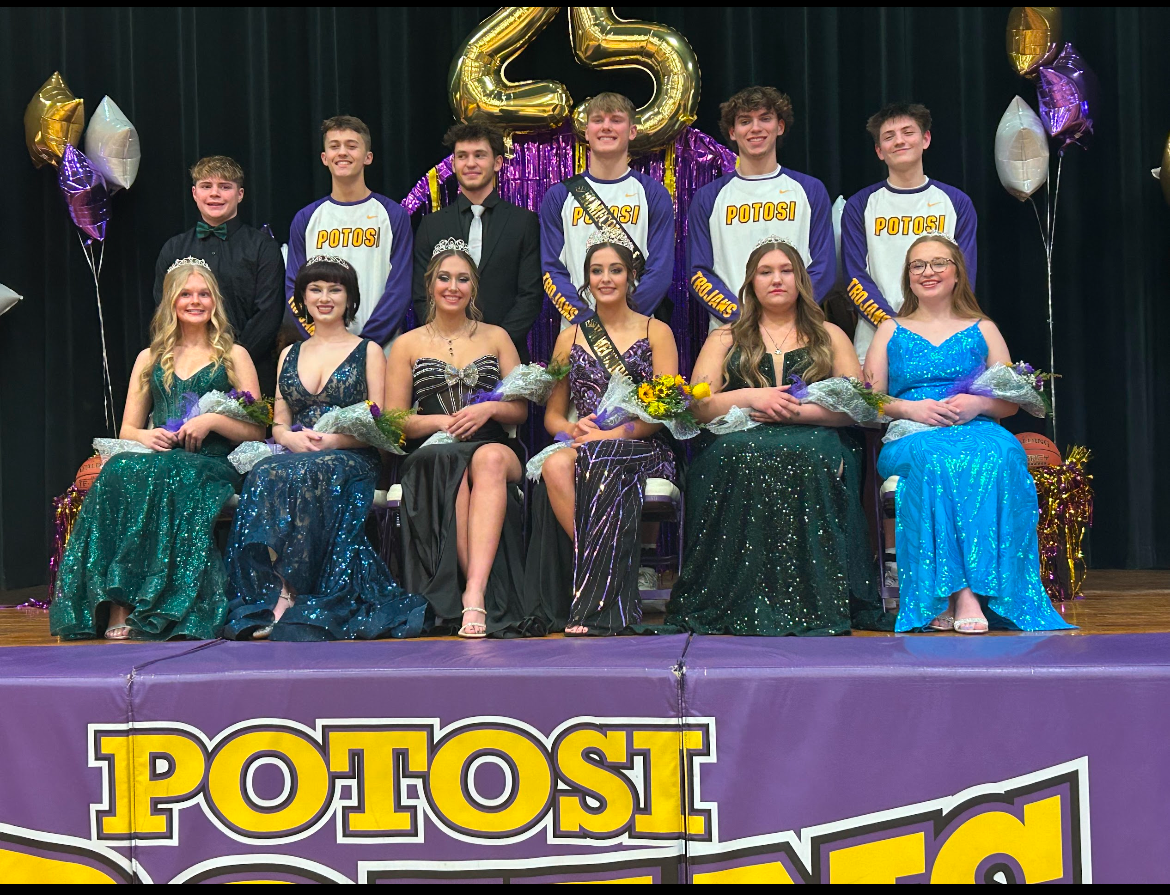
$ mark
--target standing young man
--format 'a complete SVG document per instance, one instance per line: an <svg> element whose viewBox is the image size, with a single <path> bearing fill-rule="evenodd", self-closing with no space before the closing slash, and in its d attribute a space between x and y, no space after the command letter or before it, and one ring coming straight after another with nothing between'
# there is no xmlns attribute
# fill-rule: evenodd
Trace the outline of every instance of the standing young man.
<svg viewBox="0 0 1170 895"><path fill-rule="evenodd" d="M414 238L413 302L416 322L420 325L427 319L428 305L424 276L436 244L445 239L460 239L468 244L478 269L479 279L476 301L486 323L500 326L508 332L523 362L529 362L527 336L542 307L539 220L534 213L501 199L498 193L498 174L505 158L502 133L488 125L474 121L453 125L444 136L444 144L452 150L453 168L461 193L447 207L423 217Z"/></svg>
<svg viewBox="0 0 1170 895"><path fill-rule="evenodd" d="M215 275L223 294L226 314L233 328L236 341L248 351L257 369L265 394L272 395L275 383L275 341L283 316L283 261L279 246L270 234L244 223L237 214L244 195L244 172L238 163L225 155L202 158L191 168L192 194L201 218L195 227L168 240L160 251L156 264L154 295L156 305L161 301L163 282L168 268L179 258L193 257L205 260Z"/></svg>
<svg viewBox="0 0 1170 895"><path fill-rule="evenodd" d="M761 240L777 236L797 248L807 267L818 303L832 287L836 270L831 207L825 186L816 178L780 166L777 152L794 121L790 98L773 87L759 86L741 90L720 106L722 129L738 155L737 171L723 176L695 192L689 211L688 265L691 293L712 316L711 327L738 320L740 290L748 257Z"/></svg>
<svg viewBox="0 0 1170 895"><path fill-rule="evenodd" d="M322 164L331 171L332 193L297 212L291 229L285 280L285 295L290 303L297 273L308 257L327 254L345 259L357 273L361 304L349 330L386 347L400 330L411 296L412 233L408 213L396 202L367 188L364 171L373 161L369 128L357 117L337 116L324 121L321 127L323 141Z"/></svg>
<svg viewBox="0 0 1170 895"><path fill-rule="evenodd" d="M907 250L917 237L930 230L941 232L958 243L964 254L972 287L976 277L976 215L969 197L957 188L926 178L922 158L931 141L931 115L924 105L913 103L893 103L871 116L865 127L874 141L876 156L887 165L888 178L862 190L848 199L841 222L842 253L849 294L859 315L853 342L862 362L878 325L889 317L896 317L903 301L901 278Z"/></svg>
<svg viewBox="0 0 1170 895"><path fill-rule="evenodd" d="M551 187L545 194L540 214L543 291L562 315L562 327L577 323L593 315L592 300L580 297L578 290L584 285L583 270L588 237L598 230L622 230L634 246L637 277L633 300L638 312L650 316L657 310L672 283L674 260L674 205L665 187L647 175L629 169L629 142L637 134L634 103L618 93L602 93L587 102L586 138L590 153L587 172Z"/></svg>

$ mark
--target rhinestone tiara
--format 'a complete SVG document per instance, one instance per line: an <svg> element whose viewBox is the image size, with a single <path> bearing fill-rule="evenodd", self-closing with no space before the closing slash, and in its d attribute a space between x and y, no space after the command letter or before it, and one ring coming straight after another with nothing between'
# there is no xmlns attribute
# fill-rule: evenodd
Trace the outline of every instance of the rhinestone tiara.
<svg viewBox="0 0 1170 895"><path fill-rule="evenodd" d="M616 244L621 245L633 252L635 248L628 236L622 230L615 228L606 228L608 229L596 230L586 239L586 249L592 248L593 246L601 244Z"/></svg>
<svg viewBox="0 0 1170 895"><path fill-rule="evenodd" d="M958 242L937 228L927 228L922 235L924 237L930 237L940 239L958 247Z"/></svg>
<svg viewBox="0 0 1170 895"><path fill-rule="evenodd" d="M753 251L763 246L773 244L783 244L791 247L792 245L789 241L781 237L773 235L770 235L760 240L759 240L753 248Z"/></svg>
<svg viewBox="0 0 1170 895"><path fill-rule="evenodd" d="M309 264L326 262L339 265L348 270L352 270L350 263L341 257L333 255L317 255L308 259L305 263Z"/></svg>
<svg viewBox="0 0 1170 895"><path fill-rule="evenodd" d="M209 265L202 259L188 256L177 260L166 270L168 274L180 266L191 265L200 266L210 271Z"/></svg>
<svg viewBox="0 0 1170 895"><path fill-rule="evenodd" d="M456 251L470 255L470 249L467 243L460 239L447 238L439 242L434 248L432 252L432 258L443 252L450 251Z"/></svg>

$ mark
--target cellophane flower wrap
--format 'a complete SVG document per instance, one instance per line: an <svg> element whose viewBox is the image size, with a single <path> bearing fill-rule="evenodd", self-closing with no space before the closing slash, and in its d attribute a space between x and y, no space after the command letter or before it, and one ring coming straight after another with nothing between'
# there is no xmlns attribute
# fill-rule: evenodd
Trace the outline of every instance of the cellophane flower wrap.
<svg viewBox="0 0 1170 895"><path fill-rule="evenodd" d="M103 463L111 457L120 453L154 453L153 449L136 441L128 439L95 438L92 443L94 449L102 459Z"/></svg>
<svg viewBox="0 0 1170 895"><path fill-rule="evenodd" d="M266 428L273 423L273 405L271 399L254 397L250 392L232 389L225 393L218 390L212 390L199 397L193 392L184 393L180 397L182 411L177 417L168 418L162 427L176 433L187 422L196 416L207 413L219 414L238 421L257 424Z"/></svg>
<svg viewBox="0 0 1170 895"><path fill-rule="evenodd" d="M367 400L346 407L333 409L322 415L313 427L313 431L324 434L341 434L351 436L371 446L399 455L404 453L405 436L403 426L405 421L415 411L398 409L384 410L375 403Z"/></svg>
<svg viewBox="0 0 1170 895"><path fill-rule="evenodd" d="M794 374L789 377L790 383L789 394L804 404L815 404L833 412L844 412L858 423L869 423L878 421L883 406L891 400L889 396L875 391L870 384L853 377L835 377L807 384L799 375ZM750 418L750 410L745 410L733 405L727 413L709 422L705 427L714 434L721 435L747 430L761 424Z"/></svg>
<svg viewBox="0 0 1170 895"><path fill-rule="evenodd" d="M547 366L537 363L516 365L493 389L474 394L467 403L478 403L489 401L527 400L540 405L546 404L556 383L568 374L568 365L562 361L555 360Z"/></svg>
<svg viewBox="0 0 1170 895"><path fill-rule="evenodd" d="M240 474L247 474L258 463L262 460L278 454L288 453L287 449L273 440L269 439L265 441L250 441L242 443L228 455L228 461Z"/></svg>
<svg viewBox="0 0 1170 895"><path fill-rule="evenodd" d="M691 438L698 434L699 428L692 411L694 403L711 395L708 383L699 383L692 388L683 377L663 375L637 385L627 376L615 372L593 415L599 429L608 430L627 425L638 419L651 424L662 424L677 438L682 440ZM526 467L526 474L531 481L539 480L543 464L548 456L560 449L572 446L572 438L561 432L552 444L532 457Z"/></svg>
<svg viewBox="0 0 1170 895"><path fill-rule="evenodd" d="M943 398L964 394L1000 399L1016 404L1026 412L1038 418L1045 418L1051 411L1051 403L1046 391L1046 382L1059 375L1040 371L1024 361L1018 361L1011 365L996 363L988 367L980 366L955 382L947 390ZM892 422L883 438L883 442L889 442L937 427L911 420L900 419Z"/></svg>

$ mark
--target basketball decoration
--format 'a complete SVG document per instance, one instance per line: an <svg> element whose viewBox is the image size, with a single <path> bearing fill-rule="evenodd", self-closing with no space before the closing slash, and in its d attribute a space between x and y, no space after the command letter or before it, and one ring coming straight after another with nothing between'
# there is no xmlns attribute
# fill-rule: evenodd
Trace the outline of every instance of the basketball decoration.
<svg viewBox="0 0 1170 895"><path fill-rule="evenodd" d="M1041 467L1060 465L1062 461L1061 453L1053 441L1042 435L1035 433L1023 433L1016 436L1024 448L1027 456L1029 470Z"/></svg>
<svg viewBox="0 0 1170 895"><path fill-rule="evenodd" d="M74 485L77 491L84 492L90 488L100 472L102 468L102 458L96 454L84 462L79 469L76 475Z"/></svg>

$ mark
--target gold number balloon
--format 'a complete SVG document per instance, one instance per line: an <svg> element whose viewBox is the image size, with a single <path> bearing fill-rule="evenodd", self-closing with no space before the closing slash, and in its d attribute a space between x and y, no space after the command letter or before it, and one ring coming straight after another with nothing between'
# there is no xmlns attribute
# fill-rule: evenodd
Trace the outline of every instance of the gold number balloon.
<svg viewBox="0 0 1170 895"><path fill-rule="evenodd" d="M26 144L34 165L40 169L46 162L58 166L67 145L77 146L81 138L84 121L84 103L82 99L74 97L58 71L54 74L40 87L26 108L24 122Z"/></svg>
<svg viewBox="0 0 1170 895"><path fill-rule="evenodd" d="M661 147L671 142L681 130L696 120L700 89L700 75L697 57L686 39L676 30L660 24L618 19L610 7L570 7L570 29L575 53L584 64L592 68L640 68L653 79L654 91L650 101L637 111L638 134L631 144L631 151L640 152ZM586 121L582 103L574 112L574 127L579 136L583 135Z"/></svg>
<svg viewBox="0 0 1170 895"><path fill-rule="evenodd" d="M1164 142L1159 179L1164 197L1169 204L1170 202L1170 136L1168 136Z"/></svg>
<svg viewBox="0 0 1170 895"><path fill-rule="evenodd" d="M561 7L504 7L486 19L470 34L456 54L449 73L449 99L453 112L458 119L465 121L475 115L486 115L506 131L529 130L559 126L568 116L573 100L564 84L552 80L509 82L505 74L506 65L521 53L557 14Z"/></svg>
<svg viewBox="0 0 1170 895"><path fill-rule="evenodd" d="M1009 14L1006 35L1007 54L1017 72L1024 76L1034 76L1039 67L1051 61L1062 47L1061 36L1061 7L1015 7Z"/></svg>

